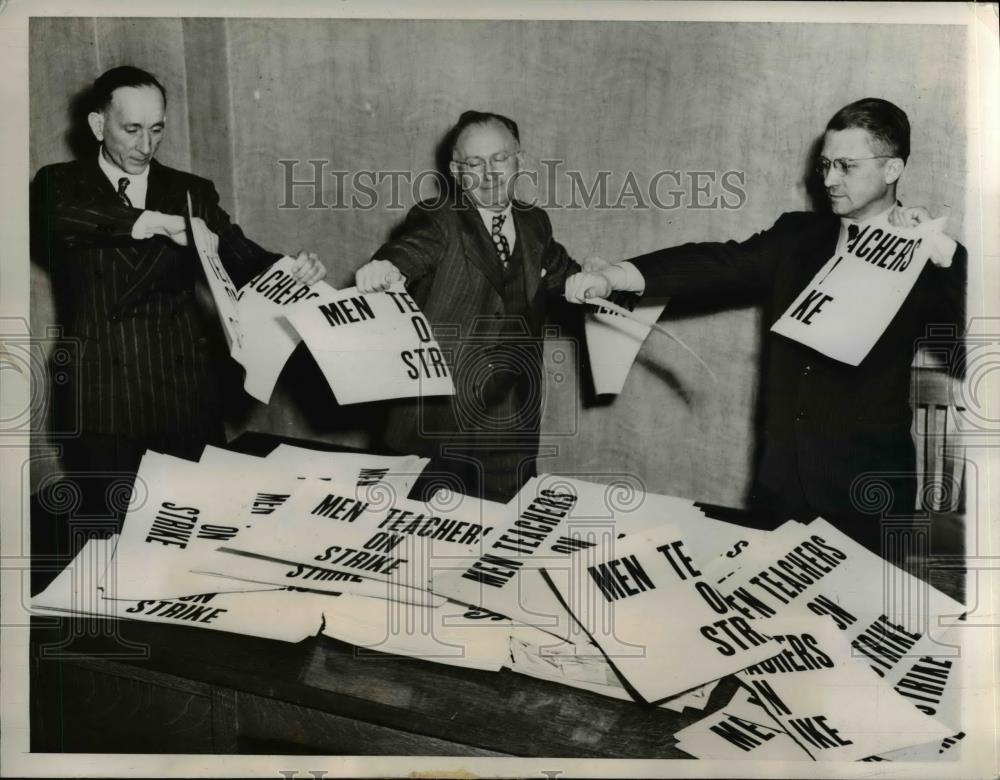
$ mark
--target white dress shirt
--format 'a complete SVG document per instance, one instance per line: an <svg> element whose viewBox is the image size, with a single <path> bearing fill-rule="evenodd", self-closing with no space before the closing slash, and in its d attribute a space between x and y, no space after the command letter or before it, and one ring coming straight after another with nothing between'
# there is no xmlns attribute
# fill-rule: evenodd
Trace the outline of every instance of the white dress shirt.
<svg viewBox="0 0 1000 780"><path fill-rule="evenodd" d="M145 209L146 197L148 187L149 165L139 174L129 174L107 159L102 150L98 150L99 166L112 184L117 193L119 186L119 180L125 177L129 182L125 192L133 206L140 209Z"/></svg>

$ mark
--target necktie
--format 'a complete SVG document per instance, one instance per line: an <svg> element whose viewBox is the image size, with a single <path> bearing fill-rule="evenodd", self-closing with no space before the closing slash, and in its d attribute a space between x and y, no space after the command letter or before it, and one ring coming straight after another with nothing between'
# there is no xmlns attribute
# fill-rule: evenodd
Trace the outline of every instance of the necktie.
<svg viewBox="0 0 1000 780"><path fill-rule="evenodd" d="M117 195L120 201L127 207L132 207L132 203L127 194L126 193L126 189L129 184L129 179L126 177L121 177L118 181L118 186Z"/></svg>
<svg viewBox="0 0 1000 780"><path fill-rule="evenodd" d="M501 232L506 216L505 214L498 214L493 217L491 236L498 256L504 268L507 268L510 255L510 248L507 239Z"/></svg>

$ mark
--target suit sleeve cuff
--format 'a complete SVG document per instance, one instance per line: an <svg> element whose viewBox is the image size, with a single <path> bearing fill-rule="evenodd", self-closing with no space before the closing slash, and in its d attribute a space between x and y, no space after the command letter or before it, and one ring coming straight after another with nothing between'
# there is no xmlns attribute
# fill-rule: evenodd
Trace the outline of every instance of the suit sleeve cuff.
<svg viewBox="0 0 1000 780"><path fill-rule="evenodd" d="M603 269L602 273L606 276L615 290L631 292L642 294L645 290L646 282L640 271L631 263L626 260Z"/></svg>

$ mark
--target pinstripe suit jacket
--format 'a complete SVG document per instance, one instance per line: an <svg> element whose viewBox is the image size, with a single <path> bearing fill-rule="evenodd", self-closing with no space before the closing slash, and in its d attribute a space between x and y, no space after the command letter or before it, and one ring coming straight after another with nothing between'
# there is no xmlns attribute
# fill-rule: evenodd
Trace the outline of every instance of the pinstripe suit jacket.
<svg viewBox="0 0 1000 780"><path fill-rule="evenodd" d="M911 365L917 340L925 336L930 325L946 325L962 333L967 256L960 245L951 267L946 270L927 263L913 290L867 357L856 367L840 363L794 341L768 332L764 337L759 399L759 442L753 496L764 506L779 504L791 480L800 480L803 493L815 513L830 519L868 513L893 491L891 505L900 511L912 511L915 504L915 453L910 431L912 416L909 400ZM735 293L750 293L763 303L763 327L769 330L836 250L840 224L836 215L801 212L783 214L774 226L742 242L692 243L657 251L632 260L646 280L648 295L710 299Z"/></svg>
<svg viewBox="0 0 1000 780"><path fill-rule="evenodd" d="M439 456L441 444L472 446L498 441L536 451L543 383L541 343L545 314L545 293L562 291L566 276L580 269L553 237L551 224L543 209L515 202L512 212L516 233L514 252L524 275L526 309L516 312L505 298L502 269L491 240L477 210L462 196L460 201L439 205L420 203L411 210L397 237L380 247L372 257L392 261L407 278L407 289L435 330L455 380L456 394L453 398L427 398L393 404L387 418L386 444L399 451Z"/></svg>
<svg viewBox="0 0 1000 780"><path fill-rule="evenodd" d="M132 239L132 227L142 210L121 204L110 181L100 169L95 155L92 159L49 165L38 171L32 186L32 217L36 234L36 259L48 266L56 293L64 303L69 335L80 341L72 391L79 397L83 431L140 437L164 432L200 436L220 429L221 403L218 391L221 354L213 325L206 321L195 300L195 279L201 272L196 251L159 236L144 240ZM238 286L280 257L249 241L219 205L217 192L210 181L152 161L145 208L171 214L186 214L186 195L190 193L193 211L219 236L219 256Z"/></svg>

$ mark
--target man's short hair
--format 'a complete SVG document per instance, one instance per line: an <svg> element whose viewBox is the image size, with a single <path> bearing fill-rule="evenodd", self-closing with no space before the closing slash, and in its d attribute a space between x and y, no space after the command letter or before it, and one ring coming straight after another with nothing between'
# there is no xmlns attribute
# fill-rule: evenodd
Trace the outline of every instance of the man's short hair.
<svg viewBox="0 0 1000 780"><path fill-rule="evenodd" d="M515 121L503 115L489 112L471 111L464 111L448 134L449 142L449 156L453 157L455 147L460 136L468 127L493 123L499 124L507 129L519 144L520 140L518 126Z"/></svg>
<svg viewBox="0 0 1000 780"><path fill-rule="evenodd" d="M166 90L152 74L139 68L127 65L110 69L98 77L93 84L91 98L91 111L101 112L110 105L114 90L125 87L154 87L160 90L165 106L167 99Z"/></svg>
<svg viewBox="0 0 1000 780"><path fill-rule="evenodd" d="M854 102L840 109L829 121L826 129L836 131L852 128L860 128L869 132L874 139L884 145L890 153L906 162L910 152L910 126L906 113L894 104L883 99L869 97Z"/></svg>

